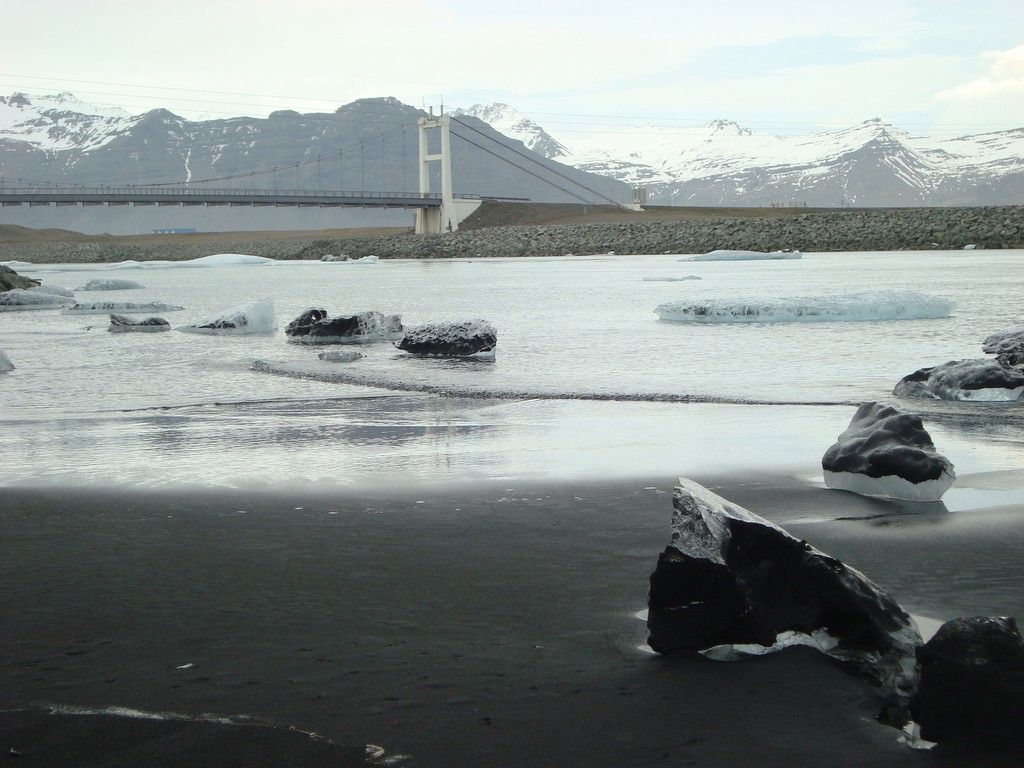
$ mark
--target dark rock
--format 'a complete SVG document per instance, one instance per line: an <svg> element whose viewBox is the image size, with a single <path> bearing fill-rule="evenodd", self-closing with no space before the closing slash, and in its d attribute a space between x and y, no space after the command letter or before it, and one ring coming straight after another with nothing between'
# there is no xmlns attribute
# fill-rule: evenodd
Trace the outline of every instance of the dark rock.
<svg viewBox="0 0 1024 768"><path fill-rule="evenodd" d="M948 459L938 453L919 416L876 402L867 402L859 406L848 427L827 450L822 459L824 478L827 487L851 491L869 496L925 501L937 501L953 483L955 476L953 465Z"/></svg>
<svg viewBox="0 0 1024 768"><path fill-rule="evenodd" d="M291 342L318 344L360 343L393 340L402 335L403 327L399 315L385 315L376 311L369 311L351 315L329 317L325 309L313 308L304 312L286 326L285 332Z"/></svg>
<svg viewBox="0 0 1024 768"><path fill-rule="evenodd" d="M985 359L954 360L937 366L920 369L904 377L893 389L894 394L901 397L935 399L957 401L1018 401L1024 393L1024 373L1000 364L999 360Z"/></svg>
<svg viewBox="0 0 1024 768"><path fill-rule="evenodd" d="M1021 725L1021 717L1024 712L1024 641L1014 619L1005 617L973 617L955 619L943 625L931 640L919 649L920 678L917 690L911 701L911 715L919 725L924 739L944 745L961 742L976 745L1010 747L1024 756L1024 729Z"/></svg>
<svg viewBox="0 0 1024 768"><path fill-rule="evenodd" d="M649 644L656 652L702 651L715 646L753 644L767 648L777 644L786 633L797 633L831 656L849 663L860 673L893 692L910 691L915 678L915 650L922 640L912 621L896 601L858 571L796 539L782 529L689 480L681 478L673 496L672 541L661 555L650 581L648 621Z"/></svg>
<svg viewBox="0 0 1024 768"><path fill-rule="evenodd" d="M491 324L482 320L429 324L407 330L403 338L396 345L399 349L418 355L441 357L493 357L497 342L497 332Z"/></svg>

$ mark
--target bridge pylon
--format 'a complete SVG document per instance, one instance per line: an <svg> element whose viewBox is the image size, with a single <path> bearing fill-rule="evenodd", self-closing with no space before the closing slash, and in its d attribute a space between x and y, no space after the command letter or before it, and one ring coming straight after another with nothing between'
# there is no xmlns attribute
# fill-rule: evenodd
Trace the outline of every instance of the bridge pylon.
<svg viewBox="0 0 1024 768"><path fill-rule="evenodd" d="M419 142L419 192L426 195L431 193L431 162L440 162L441 204L440 208L421 208L416 211L415 230L416 234L427 234L457 231L460 222L470 215L482 202L478 199L455 199L452 188L450 125L451 118L447 115L434 116L431 110L431 116L418 118ZM440 135L440 153L430 153L430 131L438 131Z"/></svg>

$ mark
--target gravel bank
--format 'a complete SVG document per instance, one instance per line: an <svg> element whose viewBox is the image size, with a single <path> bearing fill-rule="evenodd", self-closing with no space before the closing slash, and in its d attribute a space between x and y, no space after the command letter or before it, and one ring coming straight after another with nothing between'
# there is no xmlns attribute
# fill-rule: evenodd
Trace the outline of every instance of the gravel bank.
<svg viewBox="0 0 1024 768"><path fill-rule="evenodd" d="M1024 248L1024 206L968 208L852 209L771 215L751 208L751 213L695 218L635 214L634 220L547 224L519 224L473 228L472 216L459 232L434 235L397 234L377 236L230 241L199 236L144 243L109 238L102 242L0 242L0 261L27 261L39 263L76 263L192 259L215 253L242 253L284 259L317 259L326 254L346 254L354 258L372 254L382 258L438 258L546 256L600 253L700 254L715 249L777 250L792 249L806 252L959 249L970 244L987 249Z"/></svg>

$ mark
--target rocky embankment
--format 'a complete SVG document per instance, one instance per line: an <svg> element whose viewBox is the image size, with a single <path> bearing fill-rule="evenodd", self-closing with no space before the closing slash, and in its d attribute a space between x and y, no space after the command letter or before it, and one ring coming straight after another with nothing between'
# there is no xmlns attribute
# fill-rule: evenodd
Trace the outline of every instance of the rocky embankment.
<svg viewBox="0 0 1024 768"><path fill-rule="evenodd" d="M579 255L614 252L622 254L697 254L716 249L830 251L958 250L971 245L985 249L1024 248L1024 206L969 208L852 209L770 212L760 209L695 217L662 212L624 213L620 220L609 221L607 215L572 223L494 224L493 209L475 225L473 214L458 232L432 235L398 234L361 237L249 239L235 241L204 239L202 235L172 236L157 242L133 242L131 238L107 238L103 241L0 242L0 261L20 260L41 263L80 263L162 259L185 260L216 253L242 253L284 259L318 259L327 254L345 254L353 258L374 254L381 258L466 258Z"/></svg>

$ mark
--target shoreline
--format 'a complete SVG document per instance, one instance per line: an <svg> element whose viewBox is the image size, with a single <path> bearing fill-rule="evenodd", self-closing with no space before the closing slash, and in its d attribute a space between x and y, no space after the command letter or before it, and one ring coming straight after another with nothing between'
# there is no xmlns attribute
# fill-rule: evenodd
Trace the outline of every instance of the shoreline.
<svg viewBox="0 0 1024 768"><path fill-rule="evenodd" d="M370 255L385 259L418 259L540 257L592 254L697 254L719 249L768 251L789 249L807 252L932 250L1024 248L1024 206L964 208L822 209L652 209L639 212L598 210L575 214L558 206L487 202L454 233L419 235L393 231L338 230L321 232L205 233L155 236L86 236L58 231L16 232L14 227L0 237L0 261L22 261L34 263L114 263L130 260L188 260L216 253L242 253L284 260L313 259L344 253L354 259ZM535 206L547 214L529 211Z"/></svg>
<svg viewBox="0 0 1024 768"><path fill-rule="evenodd" d="M878 691L820 654L802 648L744 662L724 663L687 655L657 656L644 650L647 580L670 535L672 478L550 482L504 481L425 488L301 492L163 491L5 488L0 510L0 572L7 587L0 695L0 732L32 765L129 764L139 754L151 765L231 765L251 737L266 744L261 765L359 765L356 755L372 743L383 750L378 763L413 767L563 765L603 766L685 764L733 766L760 760L792 766L948 766L965 764L961 746L917 752L900 743L898 731L873 720L882 703ZM880 525L877 501L810 487L791 477L734 475L695 479L860 569L911 609L951 594L986 613L993 576L1020 585L1020 515L996 515L999 528L972 514L900 517ZM948 562L974 561L981 577L946 583ZM84 708L99 718L88 728L77 714L47 715L51 705ZM123 717L109 707L182 716L163 720ZM294 737L295 730L320 734L305 760ZM248 730L203 721L210 716L275 728ZM969 764L1015 765L981 752L969 755ZM822 498L833 499L829 519L820 519Z"/></svg>

